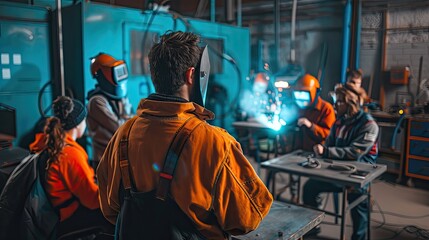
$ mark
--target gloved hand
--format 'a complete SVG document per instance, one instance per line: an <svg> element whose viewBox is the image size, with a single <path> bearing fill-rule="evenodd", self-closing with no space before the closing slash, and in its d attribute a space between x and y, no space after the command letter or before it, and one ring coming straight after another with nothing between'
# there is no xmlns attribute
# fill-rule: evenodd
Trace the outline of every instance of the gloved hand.
<svg viewBox="0 0 429 240"><path fill-rule="evenodd" d="M311 128L313 124L313 123L306 118L299 118L297 124L299 127L304 126L308 127L306 128Z"/></svg>
<svg viewBox="0 0 429 240"><path fill-rule="evenodd" d="M313 146L313 150L316 155L316 157L318 157L322 156L324 152L324 148L323 145L319 144Z"/></svg>

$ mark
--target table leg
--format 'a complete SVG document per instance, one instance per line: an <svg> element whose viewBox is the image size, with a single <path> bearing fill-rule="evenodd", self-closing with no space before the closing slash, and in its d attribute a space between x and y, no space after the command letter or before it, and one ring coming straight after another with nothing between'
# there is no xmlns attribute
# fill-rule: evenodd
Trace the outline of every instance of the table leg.
<svg viewBox="0 0 429 240"><path fill-rule="evenodd" d="M272 184L272 188L271 191L274 199L276 196L276 191L275 186L276 188L275 183L275 178L276 172L274 171L270 171Z"/></svg>
<svg viewBox="0 0 429 240"><path fill-rule="evenodd" d="M370 191L371 187L371 183L368 184L367 195L367 204L368 208L367 215L368 213L367 228L367 240L370 240L370 236L371 218L371 196Z"/></svg>
<svg viewBox="0 0 429 240"><path fill-rule="evenodd" d="M300 202L300 198L301 186L300 188L301 182L301 175L298 175L298 181L297 196L297 204L301 203Z"/></svg>
<svg viewBox="0 0 429 240"><path fill-rule="evenodd" d="M254 135L251 131L249 134L250 144L249 143L250 150L253 146L254 148L254 157L257 164L257 168L256 171L258 176L260 176L261 172L261 168L260 166L261 162L259 154L259 143L258 138L255 133Z"/></svg>
<svg viewBox="0 0 429 240"><path fill-rule="evenodd" d="M268 189L270 188L270 184L273 176L272 177L273 173L272 173L273 171L271 170L266 170L267 174L265 181L265 184Z"/></svg>
<svg viewBox="0 0 429 240"><path fill-rule="evenodd" d="M341 233L340 238L341 240L345 240L345 226L347 218L346 215L347 211L346 211L347 193L347 188L345 187L343 187L343 193L342 206L342 210L341 217L342 215L341 222Z"/></svg>
<svg viewBox="0 0 429 240"><path fill-rule="evenodd" d="M280 140L280 135L278 134L276 134L274 144L274 156L275 158L278 157L278 151L279 145L278 147Z"/></svg>

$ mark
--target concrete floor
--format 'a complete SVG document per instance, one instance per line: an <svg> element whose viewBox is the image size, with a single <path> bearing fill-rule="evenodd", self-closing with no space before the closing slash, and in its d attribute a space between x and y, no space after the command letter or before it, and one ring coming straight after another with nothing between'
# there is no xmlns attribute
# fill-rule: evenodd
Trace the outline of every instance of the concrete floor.
<svg viewBox="0 0 429 240"><path fill-rule="evenodd" d="M381 178L374 181L372 187L372 195L373 203L371 219L371 239L376 240L401 239L401 240L412 239L429 239L429 184L425 181L415 180L415 187L409 187L404 184L395 184L396 176L389 174L384 174ZM304 239L313 239L328 240L339 239L340 231L340 225L334 224L334 217L327 215L321 225L321 233L314 237ZM276 179L278 188L284 187L287 183L289 178L287 174L278 174ZM332 194L326 194L324 198L328 200L325 205L325 209L329 211L333 211ZM346 239L351 239L352 228L350 216L347 218ZM289 189L280 195L282 199L290 199ZM261 169L260 176L265 181L266 170ZM249 159L257 170L257 167L251 157ZM303 183L308 179L302 178ZM412 225L419 228L411 227Z"/></svg>

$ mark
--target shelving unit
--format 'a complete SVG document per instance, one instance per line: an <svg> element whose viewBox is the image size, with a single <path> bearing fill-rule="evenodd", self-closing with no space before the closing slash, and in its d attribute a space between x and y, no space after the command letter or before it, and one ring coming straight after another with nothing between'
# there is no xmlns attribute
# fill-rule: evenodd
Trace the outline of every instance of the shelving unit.
<svg viewBox="0 0 429 240"><path fill-rule="evenodd" d="M409 177L418 178L426 180L429 180L429 117L424 118L423 117L419 118L408 118L407 139L407 145L405 163L406 161L405 171L405 175Z"/></svg>

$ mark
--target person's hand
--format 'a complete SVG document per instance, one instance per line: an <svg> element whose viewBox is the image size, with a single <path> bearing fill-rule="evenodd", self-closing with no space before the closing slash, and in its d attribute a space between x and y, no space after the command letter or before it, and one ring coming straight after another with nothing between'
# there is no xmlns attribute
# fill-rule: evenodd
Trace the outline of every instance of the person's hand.
<svg viewBox="0 0 429 240"><path fill-rule="evenodd" d="M312 126L312 122L310 121L306 118L299 118L297 124L299 127L304 126L308 127L306 128L311 128Z"/></svg>
<svg viewBox="0 0 429 240"><path fill-rule="evenodd" d="M324 149L323 145L319 144L318 144L314 146L313 149L313 150L317 157L322 156L324 151Z"/></svg>

